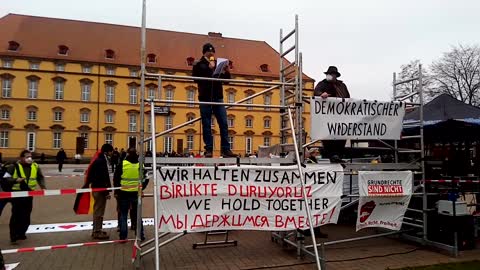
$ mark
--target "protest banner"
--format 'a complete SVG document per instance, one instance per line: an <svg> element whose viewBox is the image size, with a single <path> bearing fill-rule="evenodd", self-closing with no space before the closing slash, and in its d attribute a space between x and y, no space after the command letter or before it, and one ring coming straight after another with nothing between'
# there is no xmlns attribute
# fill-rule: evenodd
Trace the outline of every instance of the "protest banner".
<svg viewBox="0 0 480 270"><path fill-rule="evenodd" d="M405 113L405 103L397 102L393 102L371 101L355 99L329 98L324 99L319 97L315 97L311 99L311 140L355 139L376 139L399 140L402 128L402 123Z"/></svg>
<svg viewBox="0 0 480 270"><path fill-rule="evenodd" d="M159 230L163 232L194 232L214 230L266 230L277 231L309 228L298 168L297 166L233 166L205 167L162 167L157 171L159 182ZM343 181L343 168L337 164L310 165L303 169L305 180L305 190L307 197L307 204L312 213L312 222L314 227L337 222L340 210Z"/></svg>
<svg viewBox="0 0 480 270"><path fill-rule="evenodd" d="M379 171L360 171L358 176L359 186L359 198L358 213L356 229L358 231L364 228L371 227L380 227L395 230L399 230L402 224L404 215L409 204L412 192L412 171L385 172Z"/></svg>

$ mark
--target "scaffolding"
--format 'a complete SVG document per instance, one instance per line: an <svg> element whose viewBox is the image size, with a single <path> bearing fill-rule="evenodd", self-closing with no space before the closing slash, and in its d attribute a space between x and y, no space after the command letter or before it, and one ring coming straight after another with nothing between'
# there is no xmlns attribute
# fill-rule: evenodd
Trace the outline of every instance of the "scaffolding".
<svg viewBox="0 0 480 270"><path fill-rule="evenodd" d="M244 164L253 164L260 165L276 163L281 164L296 164L300 175L301 186L304 190L303 167L303 140L304 131L302 115L303 109L302 55L299 51L298 40L299 35L298 28L298 16L295 16L295 28L283 37L283 30L280 30L280 45L279 56L280 68L279 81L275 82L248 80L209 78L148 73L145 66L146 56L146 0L143 0L142 9L141 50L141 86L140 153L140 167L142 176L145 164L151 164L151 167L145 166L145 170L153 170L153 178L154 194L146 197L154 197L154 207L155 233L154 238L141 243L139 238L141 226L137 226L137 237L135 243L135 248L141 251L136 253L135 266L140 267L142 257L152 252L155 252L155 269L160 269L160 259L159 248L183 236L188 232L172 234L168 233L159 234L159 217L158 196L159 186L157 174L158 166L173 164L200 164L204 165L233 164L240 166ZM227 108L236 107L246 107L278 109L280 114L281 128L280 132L282 152L284 152L287 146L293 147L295 151L295 157L281 158L197 158L193 160L189 158L165 158L157 157L156 148L156 138L201 120L201 116L156 134L155 117L155 104L169 104L222 105ZM161 97L162 81L194 81L202 80L264 86L269 87L234 103L229 103L151 99L145 99L145 82L146 78L158 80L158 97ZM278 89L280 90L280 105L253 104L242 104L258 96ZM150 106L151 134L150 138L145 138L145 121L144 116L147 102ZM146 143L151 142L152 158L145 158L144 152ZM139 190L138 214L137 221L141 223L142 195ZM315 244L314 250L318 269L321 269L317 248ZM309 207L305 207L308 221L312 224L312 217ZM284 50L285 43L293 41L294 45ZM303 191L304 200L307 204L307 192ZM294 59L291 63L285 59L289 56ZM225 240L220 243L228 243L228 233ZM153 242L154 246L142 251ZM313 228L310 228L311 234L314 235ZM209 243L206 238L204 243Z"/></svg>

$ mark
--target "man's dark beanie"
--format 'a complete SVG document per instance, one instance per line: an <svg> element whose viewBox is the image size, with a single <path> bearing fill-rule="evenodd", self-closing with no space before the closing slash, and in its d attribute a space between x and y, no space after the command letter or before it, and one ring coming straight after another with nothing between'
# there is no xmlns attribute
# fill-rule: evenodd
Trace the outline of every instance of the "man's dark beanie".
<svg viewBox="0 0 480 270"><path fill-rule="evenodd" d="M102 144L101 151L102 153L111 152L114 150L112 145L108 144L104 144L103 146Z"/></svg>
<svg viewBox="0 0 480 270"><path fill-rule="evenodd" d="M205 54L207 52L211 52L215 53L215 49L213 45L209 43L207 43L203 45L202 53Z"/></svg>

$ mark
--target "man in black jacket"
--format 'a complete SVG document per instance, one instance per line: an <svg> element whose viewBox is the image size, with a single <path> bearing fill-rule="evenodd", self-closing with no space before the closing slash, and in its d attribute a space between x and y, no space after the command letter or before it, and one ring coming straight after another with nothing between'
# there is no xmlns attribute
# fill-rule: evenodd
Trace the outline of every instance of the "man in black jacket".
<svg viewBox="0 0 480 270"><path fill-rule="evenodd" d="M109 174L109 163L108 158L112 155L113 147L109 144L104 144L101 149L99 156L94 160L88 172L87 177L87 182L91 188L111 188L111 182ZM99 192L93 192L94 201L93 212L93 229L92 238L102 240L110 238L107 233L103 231L103 217L105 212L106 204L107 199L110 199L110 191L101 191Z"/></svg>
<svg viewBox="0 0 480 270"><path fill-rule="evenodd" d="M208 105L200 104L200 110L202 125L203 139L205 146L205 157L213 157L213 140L211 128L212 114L215 115L220 129L221 141L221 153L223 157L236 157L236 155L232 153L228 139L228 131L226 110L224 105ZM201 59L193 65L192 76L199 77L212 78L217 64L214 57L215 53L215 49L212 44L208 43L203 46L203 55ZM208 102L216 102L223 103L223 91L222 82L203 80L195 80L198 86L199 95L198 97L199 101ZM215 78L230 79L229 65L226 65L224 70L219 75L215 75Z"/></svg>
<svg viewBox="0 0 480 270"><path fill-rule="evenodd" d="M314 90L314 96L319 96L323 98L333 97L346 98L350 98L350 95L346 85L342 82L343 81L336 79L342 75L338 71L337 67L331 65L325 73L327 78L318 83ZM338 163L342 163L342 156L344 152L346 140L323 140L322 142L324 150L321 155L326 158L329 158L331 162Z"/></svg>

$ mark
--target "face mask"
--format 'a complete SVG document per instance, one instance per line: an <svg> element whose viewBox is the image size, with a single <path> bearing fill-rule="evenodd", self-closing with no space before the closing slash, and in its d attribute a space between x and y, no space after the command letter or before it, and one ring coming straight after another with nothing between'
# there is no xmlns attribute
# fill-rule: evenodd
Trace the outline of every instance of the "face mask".
<svg viewBox="0 0 480 270"><path fill-rule="evenodd" d="M25 162L28 164L32 164L33 162L33 161L32 157L27 157L26 159L25 157Z"/></svg>
<svg viewBox="0 0 480 270"><path fill-rule="evenodd" d="M327 82L328 81L332 81L334 79L333 75L327 74L326 77Z"/></svg>

